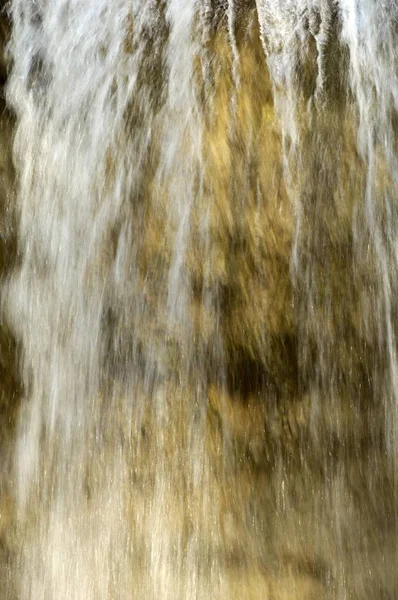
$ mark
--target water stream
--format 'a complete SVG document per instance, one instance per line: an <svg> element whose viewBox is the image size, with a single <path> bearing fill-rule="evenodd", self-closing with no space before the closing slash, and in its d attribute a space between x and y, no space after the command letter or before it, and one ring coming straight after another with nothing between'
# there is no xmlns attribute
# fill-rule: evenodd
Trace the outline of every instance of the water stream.
<svg viewBox="0 0 398 600"><path fill-rule="evenodd" d="M18 261L2 289L3 311L18 342L20 374L23 385L13 460L18 539L13 577L19 600L194 600L393 599L398 596L398 360L397 356L398 230L398 32L398 3L364 0L10 0L11 32L7 102L17 116L13 155L17 179Z"/></svg>

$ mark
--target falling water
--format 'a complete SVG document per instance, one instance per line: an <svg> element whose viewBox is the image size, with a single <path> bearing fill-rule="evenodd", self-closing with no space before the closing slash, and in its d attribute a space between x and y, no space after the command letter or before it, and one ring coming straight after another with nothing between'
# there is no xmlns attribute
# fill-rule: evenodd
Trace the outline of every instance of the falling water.
<svg viewBox="0 0 398 600"><path fill-rule="evenodd" d="M254 600L397 598L398 592L398 362L397 351L398 235L398 137L398 2L371 0L11 0L7 103L16 118L13 159L16 171L17 258L2 286L3 315L17 342L21 395L10 485L15 502L15 536L10 574L19 600L177 599Z"/></svg>

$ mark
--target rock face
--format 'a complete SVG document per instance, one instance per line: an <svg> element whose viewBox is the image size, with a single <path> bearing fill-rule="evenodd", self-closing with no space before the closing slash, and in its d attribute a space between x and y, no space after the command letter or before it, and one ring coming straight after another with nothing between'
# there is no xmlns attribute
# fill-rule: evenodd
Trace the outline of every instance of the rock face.
<svg viewBox="0 0 398 600"><path fill-rule="evenodd" d="M11 565L13 556L15 523L14 505L11 489L11 466L17 413L21 390L21 386L17 363L16 340L4 315L4 311L1 311L0 322L0 590L0 597L13 598L14 587L11 578ZM3 285L16 262L16 229L15 206L15 176L12 158L12 145L15 120L14 116L7 106L5 98L5 87L8 69L5 54L5 49L10 33L10 24L5 12L5 3L1 1L0 34L0 161L0 278Z"/></svg>
<svg viewBox="0 0 398 600"><path fill-rule="evenodd" d="M133 249L136 270L121 273L120 288L105 289L106 302L101 333L104 346L100 443L94 438L87 441L90 468L85 475L85 501L81 516L91 515L102 477L100 465L111 464L116 443L127 463L124 485L130 491L122 513L132 537L145 537L146 496L156 499L157 468L171 473L165 493L164 527L169 532L171 551L182 563L194 544L199 574L210 587L194 597L251 599L392 599L398 597L396 464L393 413L390 336L395 349L395 250L386 232L396 217L397 188L380 141L374 161L374 220L378 225L377 236L370 230L367 204L370 164L357 148L360 113L348 88L348 58L341 42L341 15L332 7L329 15L303 8L303 27L308 34L294 65L294 103L287 87L274 81L271 40L266 39L255 2L238 2L231 34L227 3L209 2L206 35L201 37L194 72L195 92L199 108L201 161L190 170L196 186L179 271L176 304L184 302L186 328L171 322L165 311L178 243L180 213L170 214L170 198L178 188L179 171L159 186L160 138L163 114L174 124L164 107L168 83L163 49L171 36L164 3L159 2L162 38L146 30L140 85L148 88L150 110L133 97L125 116L125 145L149 111L158 118L154 136L148 137L136 199L126 200L119 218L110 228L86 282L90 291L90 277L107 280L118 258L120 240L128 228L140 235ZM23 341L3 318L0 331L0 600L10 600L18 586L18 556L25 543L34 557L38 507L44 501L39 488L32 495L29 526L16 528L12 459L16 417L23 389L16 358L24 355ZM0 122L0 268L4 286L11 272L19 267L14 172L11 148L16 121L3 98ZM132 433L121 401L106 396L113 384L125 393L126 373L132 363L137 370L137 397L150 395ZM205 489L202 495L188 478L185 453L196 451L189 429L198 422L203 429ZM118 175L115 155L109 154L103 184L112 188ZM41 468L51 471L60 450L43 440L44 452L55 454ZM147 540L141 540L137 571L146 571ZM128 20L124 51L127 56L135 51L128 33L136 24ZM294 107L294 131L286 132L286 106ZM158 418L156 397L167 398L167 417ZM206 397L205 410L193 412L189 403L196 397ZM381 273L380 246L388 253L389 275ZM156 597L145 582L136 585L143 599ZM1 67L2 98L8 71ZM325 83L319 90L320 55ZM188 152L193 142L187 137L180 150ZM2 46L9 31L4 18ZM318 47L326 18L329 26ZM131 309L139 297L140 311ZM91 459L97 450L102 460ZM153 379L148 383L149 364Z"/></svg>

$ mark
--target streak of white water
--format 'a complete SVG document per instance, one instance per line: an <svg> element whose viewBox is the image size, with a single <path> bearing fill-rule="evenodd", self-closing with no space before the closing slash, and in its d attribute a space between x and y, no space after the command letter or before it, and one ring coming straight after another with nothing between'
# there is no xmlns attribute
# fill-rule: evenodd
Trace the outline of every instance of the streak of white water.
<svg viewBox="0 0 398 600"><path fill-rule="evenodd" d="M232 54L233 56L233 75L235 83L238 88L239 85L239 53L238 49L235 35L236 21L236 11L235 0L228 0L228 31Z"/></svg>
<svg viewBox="0 0 398 600"><path fill-rule="evenodd" d="M388 358L388 375L386 383L386 393L390 400L387 406L386 418L390 450L395 456L398 451L397 441L398 429L398 367L396 341L395 306L398 290L398 260L397 211L395 195L389 190L380 192L380 177L389 178L397 185L398 169L395 120L398 107L398 80L394 75L398 66L398 41L396 33L396 24L398 17L398 2L378 3L367 0L361 3L349 0L341 0L340 7L343 22L342 39L349 49L350 61L350 85L356 99L359 118L358 137L358 148L367 166L365 205L365 228L358 222L355 232L358 242L363 247L368 239L374 248L379 278L375 301L378 319L380 345L385 346Z"/></svg>
<svg viewBox="0 0 398 600"><path fill-rule="evenodd" d="M21 510L42 504L43 511L36 540L26 540L20 584L22 598L71 598L128 597L132 584L128 563L131 552L130 533L124 525L128 466L117 437L110 458L101 456L101 384L106 345L103 334L108 303L120 299L133 302L129 315L138 321L141 300L128 291L128 277L134 277L134 233L127 217L123 224L114 263L112 253L112 233L138 195L153 126L153 106L139 79L148 47L148 32L156 31L162 16L156 2L103 2L58 0L54 2L14 2L12 53L16 60L8 94L20 119L14 148L21 171L19 195L21 268L10 286L9 301L12 321L24 347L25 382L29 396L18 444L18 494ZM184 62L175 47L172 28L169 58L171 72L185 82ZM175 25L189 39L192 12L186 4ZM126 135L126 113L138 98L138 123L130 136ZM176 84L168 95L174 114L187 98ZM179 143L179 130L172 126L165 134L168 156ZM129 405L117 405L116 392L110 391L107 410L129 415ZM87 472L95 469L92 496L87 500ZM133 406L138 402L136 389L128 399ZM173 192L181 194L181 210L185 210L183 188ZM174 16L181 3L168 6ZM181 127L188 136L189 121ZM150 50L156 54L156 39Z"/></svg>

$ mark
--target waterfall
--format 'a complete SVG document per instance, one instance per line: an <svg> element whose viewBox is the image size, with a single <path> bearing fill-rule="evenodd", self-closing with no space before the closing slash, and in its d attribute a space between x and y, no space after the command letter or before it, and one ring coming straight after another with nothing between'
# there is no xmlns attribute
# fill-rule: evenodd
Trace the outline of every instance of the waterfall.
<svg viewBox="0 0 398 600"><path fill-rule="evenodd" d="M398 359L397 354L398 224L398 78L397 1L362 0L11 0L6 102L15 119L12 157L15 170L16 259L1 282L2 317L15 339L21 391L9 479L16 531L9 574L18 600L213 600L356 599L394 599L398 593Z"/></svg>

